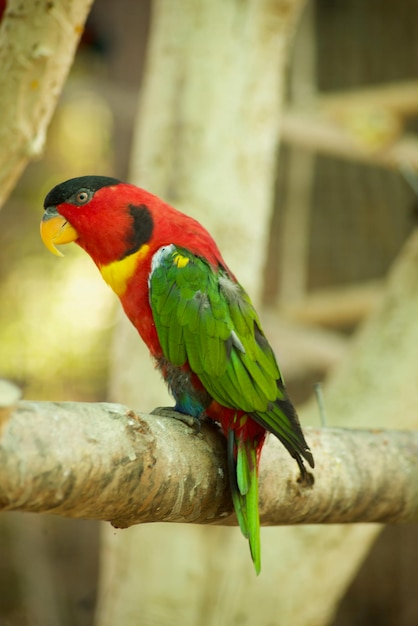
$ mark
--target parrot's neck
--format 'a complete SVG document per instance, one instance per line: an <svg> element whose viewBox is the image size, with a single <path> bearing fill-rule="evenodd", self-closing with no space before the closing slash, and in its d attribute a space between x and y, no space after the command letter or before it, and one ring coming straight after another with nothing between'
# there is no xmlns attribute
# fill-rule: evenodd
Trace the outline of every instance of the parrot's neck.
<svg viewBox="0 0 418 626"><path fill-rule="evenodd" d="M123 296L126 291L128 283L132 276L134 275L140 261L148 255L149 250L149 246L144 243L139 250L132 254L127 256L120 260L115 261L105 265L98 265L100 271L104 280L113 290L119 297Z"/></svg>

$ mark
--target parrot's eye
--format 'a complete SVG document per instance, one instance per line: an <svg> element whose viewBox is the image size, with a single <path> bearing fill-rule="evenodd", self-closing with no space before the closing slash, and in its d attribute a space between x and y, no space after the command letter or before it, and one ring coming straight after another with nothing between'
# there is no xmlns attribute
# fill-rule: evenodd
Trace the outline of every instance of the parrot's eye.
<svg viewBox="0 0 418 626"><path fill-rule="evenodd" d="M74 203L78 205L83 205L90 201L90 200L92 196L93 195L91 191L85 189L81 189L75 194L74 199Z"/></svg>

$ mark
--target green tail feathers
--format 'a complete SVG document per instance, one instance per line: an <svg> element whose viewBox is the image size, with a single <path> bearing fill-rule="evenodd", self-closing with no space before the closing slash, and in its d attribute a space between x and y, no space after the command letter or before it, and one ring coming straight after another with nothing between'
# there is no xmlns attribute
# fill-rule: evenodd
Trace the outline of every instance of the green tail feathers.
<svg viewBox="0 0 418 626"><path fill-rule="evenodd" d="M233 504L241 531L249 541L251 555L257 575L261 572L260 526L258 504L258 486L256 442L250 438L245 440L241 437L237 440L235 430L230 430L228 434L228 463Z"/></svg>

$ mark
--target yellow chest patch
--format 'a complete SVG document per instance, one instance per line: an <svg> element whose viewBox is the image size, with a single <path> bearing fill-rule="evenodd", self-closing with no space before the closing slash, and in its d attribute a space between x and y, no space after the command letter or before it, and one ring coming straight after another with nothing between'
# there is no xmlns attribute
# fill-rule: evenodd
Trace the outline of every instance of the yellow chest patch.
<svg viewBox="0 0 418 626"><path fill-rule="evenodd" d="M139 262L146 256L149 250L149 245L144 244L138 251L126 257L121 260L115 261L106 265L98 266L104 280L120 298L125 293L129 279L131 278L135 271Z"/></svg>

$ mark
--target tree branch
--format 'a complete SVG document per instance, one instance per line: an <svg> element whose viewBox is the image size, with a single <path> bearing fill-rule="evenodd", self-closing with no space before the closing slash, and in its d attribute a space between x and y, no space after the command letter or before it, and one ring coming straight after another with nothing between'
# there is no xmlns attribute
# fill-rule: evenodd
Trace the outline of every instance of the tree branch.
<svg viewBox="0 0 418 626"><path fill-rule="evenodd" d="M0 205L4 202L28 161L40 155L43 150L48 126L72 62L92 0L57 0L53 2L22 2L18 0L8 0L0 29L0 111L0 144L2 148L0 155Z"/></svg>
<svg viewBox="0 0 418 626"><path fill-rule="evenodd" d="M224 436L211 424L204 424L198 434L179 421L158 416L139 414L119 404L21 402L7 421L3 422L0 437L0 509L53 513L69 517L107 520L119 528L146 522L181 522L231 525L236 523L229 492ZM418 432L329 429L305 429L317 463L314 488L305 487L298 482L297 466L277 440L270 436L263 452L260 470L260 512L263 525L359 522L418 522Z"/></svg>

